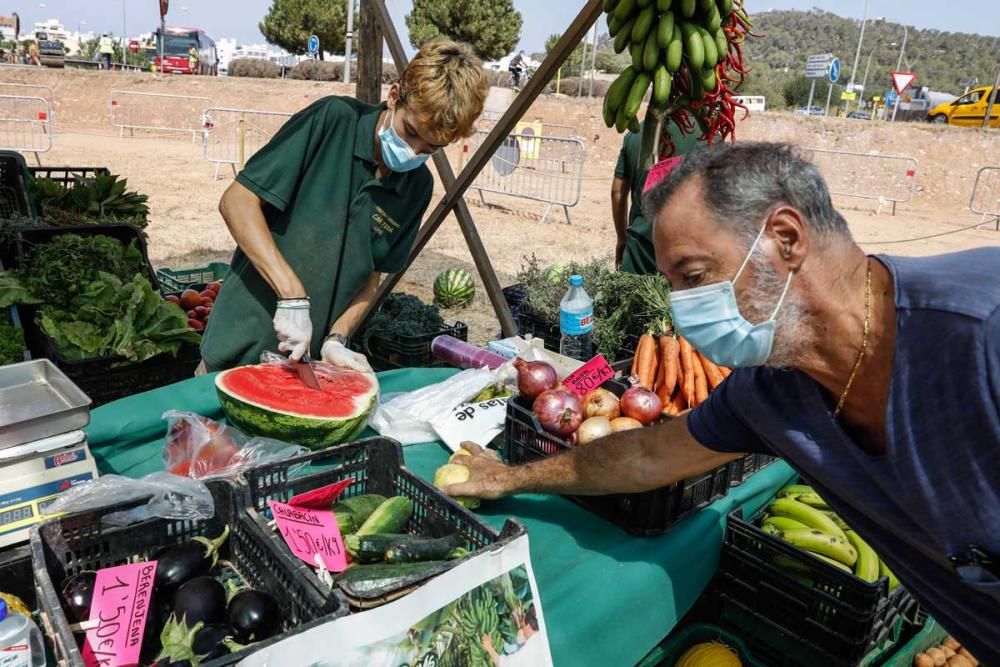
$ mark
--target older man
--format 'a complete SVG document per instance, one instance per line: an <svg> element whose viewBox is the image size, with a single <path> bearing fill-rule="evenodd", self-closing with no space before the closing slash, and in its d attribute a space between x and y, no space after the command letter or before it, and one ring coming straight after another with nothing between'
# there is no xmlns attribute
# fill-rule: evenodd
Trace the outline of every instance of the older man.
<svg viewBox="0 0 1000 667"><path fill-rule="evenodd" d="M867 256L853 240L817 169L782 144L739 144L696 152L645 197L646 212L655 220L654 239L658 268L673 284L674 324L712 361L739 368L698 409L660 426L613 435L570 453L521 467L506 467L471 444L470 482L447 489L451 494L493 497L528 491L583 494L644 491L675 482L727 462L743 451L782 455L869 542L929 611L984 663L1000 665L1000 282L1000 247L925 258Z"/></svg>

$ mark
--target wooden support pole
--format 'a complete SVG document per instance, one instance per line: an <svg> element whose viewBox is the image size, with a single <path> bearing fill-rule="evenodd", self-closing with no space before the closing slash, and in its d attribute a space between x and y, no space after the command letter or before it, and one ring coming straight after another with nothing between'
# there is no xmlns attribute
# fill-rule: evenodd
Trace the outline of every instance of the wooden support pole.
<svg viewBox="0 0 1000 667"><path fill-rule="evenodd" d="M356 86L356 97L360 100L369 104L376 104L380 102L383 71L382 55L383 51L383 37L373 0L361 0L359 23L357 34L358 40L357 48L358 78Z"/></svg>
<svg viewBox="0 0 1000 667"><path fill-rule="evenodd" d="M603 9L603 0L587 0L586 4L511 105L497 122L459 175L455 177L445 155L436 154L434 160L446 191L421 228L406 265L399 273L389 275L381 284L374 300L362 320L366 319L392 290L406 271L453 209L467 241L505 336L516 335L516 330L497 278L476 229L464 199L464 194L501 144L537 98L601 14ZM407 62L407 58L386 6L384 0L367 0L375 7L387 42L397 67L401 72Z"/></svg>

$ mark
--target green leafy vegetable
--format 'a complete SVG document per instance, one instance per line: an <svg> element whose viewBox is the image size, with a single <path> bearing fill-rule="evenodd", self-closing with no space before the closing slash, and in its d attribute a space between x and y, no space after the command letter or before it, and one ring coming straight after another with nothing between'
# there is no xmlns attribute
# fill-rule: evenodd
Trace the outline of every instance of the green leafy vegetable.
<svg viewBox="0 0 1000 667"><path fill-rule="evenodd" d="M0 320L0 365L5 365L18 362L23 361L23 352L25 349L25 345L21 329L13 325L11 318L9 309L5 309Z"/></svg>
<svg viewBox="0 0 1000 667"><path fill-rule="evenodd" d="M34 178L29 181L29 190L41 209L43 217L52 224L74 224L126 222L143 229L148 223L149 208L147 195L127 191L127 179L119 180L119 176L103 174L88 178L77 178L71 188L65 188L60 184L47 178Z"/></svg>
<svg viewBox="0 0 1000 667"><path fill-rule="evenodd" d="M425 304L416 297L408 294L394 294L387 298L378 312L371 317L363 335L363 340L367 342L372 336L379 335L389 337L396 335L418 335L438 332L444 328L444 321L436 306Z"/></svg>

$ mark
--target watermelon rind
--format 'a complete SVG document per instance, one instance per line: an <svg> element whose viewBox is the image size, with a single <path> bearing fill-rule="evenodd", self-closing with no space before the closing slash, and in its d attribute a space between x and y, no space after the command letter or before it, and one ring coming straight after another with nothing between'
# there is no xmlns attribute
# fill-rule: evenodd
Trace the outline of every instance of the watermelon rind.
<svg viewBox="0 0 1000 667"><path fill-rule="evenodd" d="M440 273L434 281L433 289L436 301L441 307L448 308L462 307L467 305L473 300L475 292L475 286L471 275L463 269L449 269Z"/></svg>
<svg viewBox="0 0 1000 667"><path fill-rule="evenodd" d="M328 418L282 413L235 396L223 385L225 374L239 369L232 369L218 374L215 382L218 397L229 422L248 435L266 437L304 446L314 450L350 441L356 438L364 429L377 401L377 384L366 404L352 416L344 418Z"/></svg>

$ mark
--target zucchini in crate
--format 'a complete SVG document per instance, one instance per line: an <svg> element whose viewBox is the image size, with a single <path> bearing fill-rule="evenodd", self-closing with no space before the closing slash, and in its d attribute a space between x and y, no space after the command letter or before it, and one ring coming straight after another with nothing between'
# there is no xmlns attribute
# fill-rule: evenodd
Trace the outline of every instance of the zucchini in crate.
<svg viewBox="0 0 1000 667"><path fill-rule="evenodd" d="M331 508L335 515L341 535L349 535L355 533L377 508L386 501L386 497L378 494L364 494L337 501Z"/></svg>
<svg viewBox="0 0 1000 667"><path fill-rule="evenodd" d="M396 496L386 500L369 516L355 533L359 537L370 535L388 533L399 533L405 528L413 512L413 503L408 497Z"/></svg>
<svg viewBox="0 0 1000 667"><path fill-rule="evenodd" d="M455 534L439 538L435 538L406 534L375 534L365 536L349 535L344 538L346 549L353 562L361 564L368 564L381 562L398 563L437 560L446 559L463 545L461 535Z"/></svg>
<svg viewBox="0 0 1000 667"><path fill-rule="evenodd" d="M352 596L365 597L370 593L382 590L397 590L415 584L439 572L439 567L445 561L426 561L413 563L391 564L382 563L363 565L353 565L336 577L335 581L339 587Z"/></svg>

